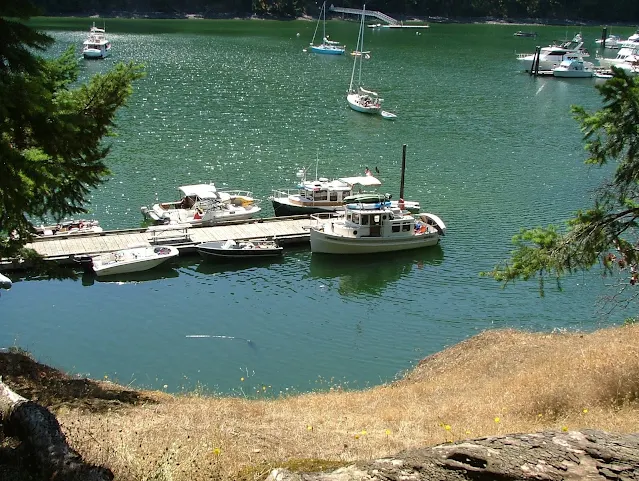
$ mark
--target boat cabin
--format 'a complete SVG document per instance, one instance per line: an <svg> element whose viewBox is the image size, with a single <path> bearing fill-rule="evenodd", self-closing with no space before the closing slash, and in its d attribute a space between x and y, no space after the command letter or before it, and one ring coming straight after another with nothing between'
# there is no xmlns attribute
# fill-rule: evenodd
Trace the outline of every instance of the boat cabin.
<svg viewBox="0 0 639 481"><path fill-rule="evenodd" d="M432 223L428 222L428 219L416 218L411 214L405 213L398 207L391 207L389 201L375 204L348 204L343 217L343 222L333 221L331 230L339 235L358 238L363 237L404 237L420 234L434 233L438 231Z"/></svg>
<svg viewBox="0 0 639 481"><path fill-rule="evenodd" d="M314 181L305 181L299 184L298 189L296 194L290 198L291 202L301 205L320 206L325 206L342 205L347 198L355 194L354 190L359 186L368 187L373 187L380 186L381 182L373 176L367 175L368 176L348 177L341 178L330 181L326 178L320 178Z"/></svg>

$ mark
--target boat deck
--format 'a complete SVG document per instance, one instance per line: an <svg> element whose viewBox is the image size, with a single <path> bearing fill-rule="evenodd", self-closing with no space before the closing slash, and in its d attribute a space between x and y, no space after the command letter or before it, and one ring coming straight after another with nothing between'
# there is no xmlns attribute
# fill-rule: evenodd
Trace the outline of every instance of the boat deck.
<svg viewBox="0 0 639 481"><path fill-rule="evenodd" d="M94 255L133 247L159 245L169 245L177 247L181 253L195 253L197 245L203 242L233 239L254 239L263 238L270 239L277 238L281 245L309 242L309 228L311 222L307 216L293 216L256 219L225 223L207 227L193 227L189 225L173 225L134 229L104 231L99 233L65 234L37 238L25 246L34 250L46 260L66 264L72 264L74 256ZM26 266L5 259L0 265L0 271L25 268Z"/></svg>

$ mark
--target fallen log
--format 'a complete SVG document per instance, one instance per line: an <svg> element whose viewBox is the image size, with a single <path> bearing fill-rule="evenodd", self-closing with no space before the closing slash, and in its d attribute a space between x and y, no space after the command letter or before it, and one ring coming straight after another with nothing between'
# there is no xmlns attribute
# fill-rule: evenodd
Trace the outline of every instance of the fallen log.
<svg viewBox="0 0 639 481"><path fill-rule="evenodd" d="M273 470L266 481L421 481L432 480L445 481L484 480L488 481L533 480L539 481L580 480L598 481L621 480L639 480L639 434L622 435L592 430L563 432L544 432L532 434L517 434L471 440L406 451L395 456L364 463L359 463L330 472L320 473L295 473L280 469Z"/></svg>
<svg viewBox="0 0 639 481"><path fill-rule="evenodd" d="M0 426L6 436L18 439L28 451L43 479L54 481L112 481L114 477L111 471L103 467L85 463L79 454L69 446L56 418L47 408L25 398L11 390L0 378Z"/></svg>

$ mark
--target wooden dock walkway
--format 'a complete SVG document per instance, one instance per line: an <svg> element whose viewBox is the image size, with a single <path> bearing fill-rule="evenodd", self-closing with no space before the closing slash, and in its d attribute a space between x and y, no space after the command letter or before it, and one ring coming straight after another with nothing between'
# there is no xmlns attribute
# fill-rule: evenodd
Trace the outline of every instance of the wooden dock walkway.
<svg viewBox="0 0 639 481"><path fill-rule="evenodd" d="M37 238L25 246L34 250L46 260L66 264L73 263L74 256L84 256L110 252L137 246L170 245L177 247L181 253L195 252L198 244L209 241L235 239L277 238L282 245L308 242L311 220L304 216L255 219L226 223L205 227L193 227L186 225L155 226L146 228L105 231L98 233L64 234ZM20 268L11 261L0 264L0 271Z"/></svg>

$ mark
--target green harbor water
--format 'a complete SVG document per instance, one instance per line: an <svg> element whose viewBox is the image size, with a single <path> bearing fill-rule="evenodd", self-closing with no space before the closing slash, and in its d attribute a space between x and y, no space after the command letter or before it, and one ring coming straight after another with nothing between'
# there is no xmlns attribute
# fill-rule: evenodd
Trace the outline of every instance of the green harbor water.
<svg viewBox="0 0 639 481"><path fill-rule="evenodd" d="M434 24L422 31L366 29L364 49L372 51L361 72L366 86L381 93L385 108L399 116L395 122L350 111L345 99L353 64L352 56L322 56L305 52L316 28L314 21L204 20L104 20L113 55L104 61L84 61L79 53L91 19L37 19L32 21L58 40L47 56L76 45L83 80L122 61L144 63L148 75L136 84L128 108L119 111L109 164L113 177L91 195L90 215L108 229L140 226L140 206L177 198L179 185L213 181L220 188L250 189L262 202L262 217L273 215L267 198L273 189L294 187L296 170L307 167L325 177L351 176L377 167L384 191L398 196L403 144L407 144L406 198L421 201L422 210L438 214L449 228L439 247L386 256L337 258L313 256L305 246L289 249L282 260L260 265L217 265L189 256L150 272L112 282L19 278L0 299L0 346L21 346L40 360L72 373L176 392L202 385L220 393L244 395L305 391L336 386L360 388L389 381L424 357L487 329L511 327L534 330L593 329L621 322L629 314L620 310L609 314L603 300L614 293L617 279L604 278L598 270L564 279L561 291L549 284L542 299L537 282L521 282L503 289L494 280L478 276L509 256L512 236L524 227L561 223L578 208L589 205L592 194L609 170L586 167L581 132L569 109L574 103L595 110L602 105L592 79L534 78L520 72L514 55L578 33L575 28L537 26L537 39L512 37L518 26ZM358 21L330 21L327 28L331 38L355 47ZM580 29L593 55L600 28Z"/></svg>

